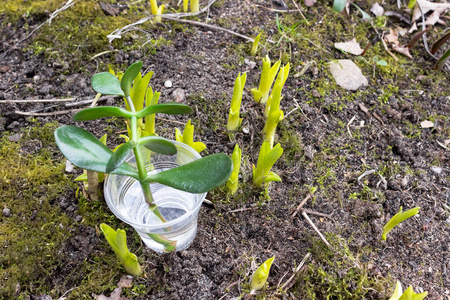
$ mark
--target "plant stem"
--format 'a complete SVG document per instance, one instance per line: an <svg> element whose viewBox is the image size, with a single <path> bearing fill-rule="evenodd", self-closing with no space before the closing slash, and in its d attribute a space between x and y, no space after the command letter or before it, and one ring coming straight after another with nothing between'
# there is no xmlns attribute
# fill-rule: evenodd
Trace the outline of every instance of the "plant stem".
<svg viewBox="0 0 450 300"><path fill-rule="evenodd" d="M167 222L159 210L157 206L154 202L151 192L150 185L143 182L147 175L147 171L145 165L145 163L138 145L137 144L138 140L137 135L137 119L134 115L130 121L131 138L136 144L133 150L136 160L137 167L139 175L139 181L146 201L149 205L149 207L152 211L163 223ZM130 108L134 108L131 103L130 107Z"/></svg>

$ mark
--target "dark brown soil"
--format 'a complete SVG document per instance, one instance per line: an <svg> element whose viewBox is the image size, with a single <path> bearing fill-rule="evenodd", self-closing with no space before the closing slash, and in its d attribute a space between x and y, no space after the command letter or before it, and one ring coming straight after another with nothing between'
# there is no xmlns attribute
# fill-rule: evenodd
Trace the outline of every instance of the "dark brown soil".
<svg viewBox="0 0 450 300"><path fill-rule="evenodd" d="M142 288L146 293L127 293L127 299L233 299L249 291L249 279L256 267L270 257L276 256L264 294L266 298L295 299L335 299L388 299L397 279L406 287L411 284L416 292L428 291L428 299L450 299L450 145L444 143L450 139L450 101L448 72L431 70L434 61L426 54L420 41L413 60L390 61L389 71L377 70L372 78L372 67L361 63L362 72L369 77L369 87L359 92L349 92L337 87L327 69L326 61L348 57L332 47L334 42L350 39L352 25L367 32L367 42L371 29L355 16L349 19L337 16L346 33L335 32L332 25L320 25L320 19L336 13L320 2L308 9L301 2L304 13L311 22L310 31L320 28L322 50L309 43L299 44L301 40L283 41L278 47L267 42L256 58L249 56L250 45L238 37L210 29L168 21L160 25L147 25L156 36L171 41L157 46L154 54L110 48L116 51L85 62L84 71L69 69L70 61L56 62L42 54L36 55L27 46L33 42L33 36L13 49L13 45L29 33L24 24L31 29L46 19L21 18L16 24L1 24L0 100L43 99L74 97L78 100L96 97L90 86L90 77L112 63L118 70L138 60L143 60L145 70L156 72L151 81L153 89L161 92L160 102L180 101L194 107L194 113L188 117L159 116L159 135L174 139L174 128L191 119L196 128L196 139L206 143L208 154L220 152L231 154L236 142L242 147L241 187L236 196L227 195L224 186L207 196L214 203L201 208L196 239L188 249L181 252L159 255L144 247L135 233L129 228L130 250L138 254L146 275L134 279L133 286ZM286 151L273 169L284 181L271 183L266 191L251 186L251 165L256 163L264 126L263 109L253 99L249 89L259 84L261 59L267 52L274 62L278 57L290 57L291 73L283 90L282 108L287 117L278 125L277 140ZM86 284L90 261L95 253L114 256L92 224L82 225L83 212L73 190L68 190L54 204L75 221L70 235L60 247L58 270L45 280L52 289L49 293L23 284L21 294L36 299L46 293L57 299ZM263 7L271 6L271 2L225 1L209 9L209 22L252 37L263 29L267 38L278 41L279 37L275 21L276 13ZM56 103L18 103L0 103L0 134L9 136L26 131L28 127L55 121L61 124L72 124L73 108ZM225 127L234 81L240 71L248 74L241 112L244 119L241 130L232 136L227 133ZM420 213L396 227L385 242L380 241L383 226L401 207L405 210L418 206ZM86 128L98 137L125 129L123 121L111 119L76 124ZM319 188L303 208L314 212L307 214L332 244L330 252L301 214L291 216L313 186ZM111 278L109 286L88 288L88 294L73 296L90 298L95 293L108 295L124 270ZM309 251L312 255L285 293L279 289ZM296 13L278 15L287 24L299 22L303 19ZM23 152L31 155L40 145L36 141L22 145ZM122 100L110 97L99 105L122 105ZM337 292L338 280L345 280L349 292ZM358 280L369 280L365 291L357 293ZM113 147L122 141L115 134L110 134L109 146ZM433 120L434 128L421 128L420 121ZM306 62L316 61L300 76ZM357 179L370 169L378 172ZM174 84L170 89L163 86L168 79ZM401 25L394 19L389 21L389 26ZM101 214L97 222L107 222L106 217ZM205 22L206 14L200 14L198 21ZM7 199L2 199L2 209L7 206ZM106 204L101 202L102 211L106 211ZM176 97L181 90L186 97ZM65 160L58 153L55 160ZM381 52L386 60L390 58L385 52ZM319 270L331 277L321 276Z"/></svg>

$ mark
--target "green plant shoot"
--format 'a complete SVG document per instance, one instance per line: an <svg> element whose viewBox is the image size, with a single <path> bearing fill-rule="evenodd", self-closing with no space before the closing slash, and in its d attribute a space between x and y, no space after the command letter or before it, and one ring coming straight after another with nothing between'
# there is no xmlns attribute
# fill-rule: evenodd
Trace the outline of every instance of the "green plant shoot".
<svg viewBox="0 0 450 300"><path fill-rule="evenodd" d="M154 17L155 24L156 23L160 23L162 18L157 16L163 14L164 9L164 5L162 5L158 7L157 2L156 0L150 0L152 14L158 17Z"/></svg>
<svg viewBox="0 0 450 300"><path fill-rule="evenodd" d="M240 110L241 106L242 96L246 80L246 73L240 74L240 72L235 81L229 114L227 125L227 131L232 132L237 131L242 121L242 118L239 118Z"/></svg>
<svg viewBox="0 0 450 300"><path fill-rule="evenodd" d="M251 51L251 55L254 56L255 56L257 52L260 39L261 35L261 33L257 36L256 36L253 42Z"/></svg>
<svg viewBox="0 0 450 300"><path fill-rule="evenodd" d="M250 294L254 294L254 292L262 289L266 283L266 282L268 278L273 261L275 257L275 255L267 260L261 265L257 269L252 276L250 284L251 291Z"/></svg>
<svg viewBox="0 0 450 300"><path fill-rule="evenodd" d="M407 290L403 293L401 284L398 280L393 294L389 299L390 300L421 300L425 298L428 294L426 291L422 293L418 294L414 293L412 286L409 286Z"/></svg>
<svg viewBox="0 0 450 300"><path fill-rule="evenodd" d="M260 82L258 89L253 88L251 90L253 94L255 101L265 104L268 99L271 87L278 72L281 62L279 59L271 68L271 62L269 56L266 56L263 60L263 64Z"/></svg>
<svg viewBox="0 0 450 300"><path fill-rule="evenodd" d="M400 207L399 212L391 218L383 228L382 238L385 242L387 234L396 226L400 223L411 217L415 215L419 212L420 207L417 207L404 212L402 212L402 207Z"/></svg>
<svg viewBox="0 0 450 300"><path fill-rule="evenodd" d="M99 226L105 236L106 239L112 248L120 262L126 270L128 274L135 276L141 275L142 271L140 264L138 263L136 255L132 253L128 250L126 239L126 233L123 229L118 229L116 231L107 225L103 223Z"/></svg>
<svg viewBox="0 0 450 300"><path fill-rule="evenodd" d="M92 86L96 92L107 95L117 95L125 97L130 110L112 106L86 108L76 113L73 118L76 121L85 121L108 117L121 117L126 119L129 124L130 133L129 140L120 146L113 152L94 136L85 130L72 126L63 126L55 130L55 140L62 154L76 166L90 171L130 176L139 182L145 199L151 211L164 223L166 221L154 202L149 183L157 182L174 188L193 193L201 193L206 192L226 182L232 171L232 161L226 154L216 154L201 158L185 165L150 175L148 174L141 151L142 146L154 152L166 155L174 155L177 150L173 143L163 138L155 136L140 137L138 127L138 121L147 116L155 113L184 114L192 112L190 106L174 103L167 103L148 106L140 110L136 110L131 94L135 97L140 97L132 89L132 84L142 68L142 62L136 62L127 69L120 80L114 75L108 72L99 73L94 75L91 80ZM125 162L132 150L136 159L136 168ZM160 236L155 241L162 241L164 246L168 245L167 252L177 247Z"/></svg>
<svg viewBox="0 0 450 300"><path fill-rule="evenodd" d="M144 117L145 125L142 130L142 135L145 136L156 135L155 124L155 114L150 114ZM160 93L158 92L153 93L153 89L149 86L147 90L146 95L145 103L146 107L158 104Z"/></svg>
<svg viewBox="0 0 450 300"><path fill-rule="evenodd" d="M272 181L281 181L281 178L275 173L270 171L275 162L282 156L283 150L279 144L272 148L267 140L265 140L262 145L260 150L256 168L253 164L253 182L255 186L259 187L264 184L268 183Z"/></svg>
<svg viewBox="0 0 450 300"><path fill-rule="evenodd" d="M280 86L282 90L289 75L290 64L289 63L282 67L281 67L279 72L278 73L274 86L275 87L278 85ZM270 107L272 101L274 90L275 88L274 88L271 93L266 104L264 116L267 118L269 113Z"/></svg>
<svg viewBox="0 0 450 300"><path fill-rule="evenodd" d="M235 194L238 188L238 177L240 169L241 163L242 152L238 144L236 144L233 152L231 157L233 164L233 170L228 180L227 181L227 188L229 192L233 195Z"/></svg>
<svg viewBox="0 0 450 300"><path fill-rule="evenodd" d="M273 146L276 128L279 122L284 119L284 114L282 110L280 110L281 90L280 85L275 85L271 98L271 101L265 125L263 131L265 135L265 139L269 142L271 148Z"/></svg>
<svg viewBox="0 0 450 300"><path fill-rule="evenodd" d="M190 3L190 8L192 13L200 12L199 11L199 0L191 0ZM183 0L183 11L186 12L188 11L189 0Z"/></svg>
<svg viewBox="0 0 450 300"><path fill-rule="evenodd" d="M194 137L194 127L195 126L191 125L191 120L188 120L188 121L185 126L183 133L177 128L175 128L176 132L175 133L176 141L184 143L187 145L191 147L199 153L206 149L206 145L202 142L195 142L193 141Z"/></svg>

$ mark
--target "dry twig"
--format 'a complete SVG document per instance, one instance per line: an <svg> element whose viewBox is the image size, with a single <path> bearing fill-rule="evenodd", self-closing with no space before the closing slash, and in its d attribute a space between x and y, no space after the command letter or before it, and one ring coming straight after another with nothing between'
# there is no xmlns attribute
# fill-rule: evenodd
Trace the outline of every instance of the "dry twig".
<svg viewBox="0 0 450 300"><path fill-rule="evenodd" d="M316 232L325 244L329 247L331 247L327 240L325 238L322 234L309 217L304 210L302 213L302 215L307 221Z"/></svg>
<svg viewBox="0 0 450 300"><path fill-rule="evenodd" d="M300 270L303 266L310 256L311 254L309 253L308 252L300 263L295 270L293 275L281 286L281 290L284 290L287 286L288 288L284 291L286 292L290 287L290 286L288 287L288 286L292 280L293 280L295 276Z"/></svg>
<svg viewBox="0 0 450 300"><path fill-rule="evenodd" d="M292 215L292 218L294 218L300 210L305 203L311 198L311 194L309 193L298 206L295 211Z"/></svg>

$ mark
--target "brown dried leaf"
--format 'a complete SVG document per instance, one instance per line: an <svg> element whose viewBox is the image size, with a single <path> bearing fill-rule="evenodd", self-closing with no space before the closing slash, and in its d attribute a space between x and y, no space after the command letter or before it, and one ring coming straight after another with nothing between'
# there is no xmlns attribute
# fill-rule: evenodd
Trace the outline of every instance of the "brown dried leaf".
<svg viewBox="0 0 450 300"><path fill-rule="evenodd" d="M392 45L393 51L400 53L412 59L412 57L409 51L409 48L405 45Z"/></svg>
<svg viewBox="0 0 450 300"><path fill-rule="evenodd" d="M358 42L356 42L356 39L352 39L351 41L339 43L335 43L334 46L335 48L345 52L350 53L354 55L360 55L363 51L360 46Z"/></svg>
<svg viewBox="0 0 450 300"><path fill-rule="evenodd" d="M132 286L133 277L129 275L125 275L123 276L122 276L117 284L117 286L123 288L127 288Z"/></svg>
<svg viewBox="0 0 450 300"><path fill-rule="evenodd" d="M384 12L384 8L379 4L378 3L374 3L371 8L370 11L376 16L383 16Z"/></svg>
<svg viewBox="0 0 450 300"><path fill-rule="evenodd" d="M307 7L310 7L314 5L317 1L318 0L305 0L304 2Z"/></svg>
<svg viewBox="0 0 450 300"><path fill-rule="evenodd" d="M387 42L396 46L400 45L399 44L397 31L394 29L389 29L389 34L385 35L384 38Z"/></svg>
<svg viewBox="0 0 450 300"><path fill-rule="evenodd" d="M422 16L421 12L418 6L419 3L424 15L429 12L434 11L432 15L437 14L432 18L434 19L437 15L437 19L439 19L439 16L445 13L449 10L450 10L450 3L444 3L430 2L426 0L417 0L412 17L412 21L414 21L418 19ZM431 16L427 18L426 23L428 23L428 20ZM433 23L434 24L429 24L431 25L435 24Z"/></svg>

